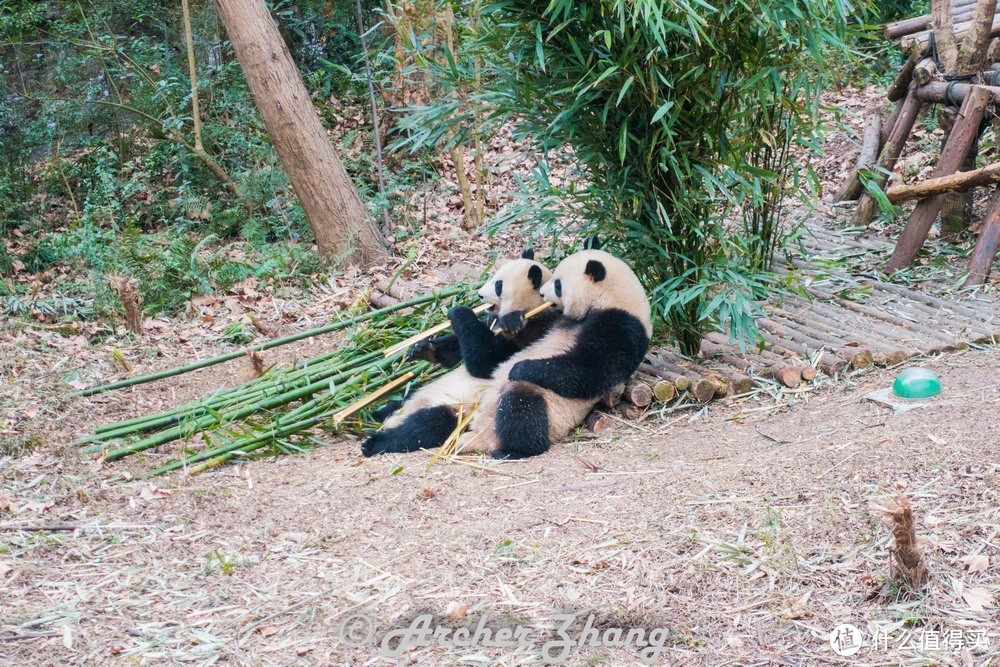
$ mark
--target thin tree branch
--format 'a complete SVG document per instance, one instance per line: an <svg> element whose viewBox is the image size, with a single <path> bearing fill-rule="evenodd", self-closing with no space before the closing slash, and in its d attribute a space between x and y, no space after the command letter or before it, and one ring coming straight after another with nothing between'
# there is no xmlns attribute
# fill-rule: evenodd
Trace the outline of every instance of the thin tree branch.
<svg viewBox="0 0 1000 667"><path fill-rule="evenodd" d="M386 197L384 175L383 153L380 130L378 112L369 55L363 22L362 6L360 0L356 0L356 12L359 35L363 54L373 122L374 140L376 151L378 189L383 202L383 233L388 242L391 237L391 231L390 220L386 206Z"/></svg>
<svg viewBox="0 0 1000 667"><path fill-rule="evenodd" d="M224 169L203 149L199 151L182 137L179 133L168 129L162 120L137 108L124 104L103 100L82 100L83 103L105 106L120 109L144 118L159 129L163 136L178 143L199 158L228 191L236 197L240 196L239 188ZM70 103L76 103L72 100L50 98L55 100ZM28 99L38 99L28 96L24 96Z"/></svg>
<svg viewBox="0 0 1000 667"><path fill-rule="evenodd" d="M195 142L194 149L196 153L204 152L202 137L196 67L189 4L188 0L182 0L182 10L185 34L192 100L192 113L194 126Z"/></svg>

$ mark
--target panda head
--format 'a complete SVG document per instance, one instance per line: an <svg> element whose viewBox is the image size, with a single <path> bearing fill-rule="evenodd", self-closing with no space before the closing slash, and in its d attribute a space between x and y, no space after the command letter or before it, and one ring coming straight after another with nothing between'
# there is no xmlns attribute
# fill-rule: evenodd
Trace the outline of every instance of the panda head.
<svg viewBox="0 0 1000 667"><path fill-rule="evenodd" d="M640 320L648 334L652 334L650 307L645 291L635 274L625 262L604 251L588 249L573 254L565 258L553 271L552 279L543 286L541 292L542 298L553 303L567 318L581 320L593 312L614 309L623 310Z"/></svg>
<svg viewBox="0 0 1000 667"><path fill-rule="evenodd" d="M501 317L511 312L529 310L543 304L540 289L551 277L551 273L546 267L535 261L533 251L529 249L523 252L521 258L505 263L479 290L478 294L482 301L490 305L489 312L493 317Z"/></svg>

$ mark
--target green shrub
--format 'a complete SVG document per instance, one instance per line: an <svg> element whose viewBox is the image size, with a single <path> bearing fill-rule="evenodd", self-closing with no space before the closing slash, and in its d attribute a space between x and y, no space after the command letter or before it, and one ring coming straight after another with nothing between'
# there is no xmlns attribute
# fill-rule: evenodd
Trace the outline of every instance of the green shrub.
<svg viewBox="0 0 1000 667"><path fill-rule="evenodd" d="M789 148L818 149L818 110L825 53L846 51L849 5L842 0L747 0L731 3L680 3L645 0L554 0L548 4L525 0L501 0L483 8L482 36L476 43L485 81L481 100L494 110L494 118L514 120L518 135L531 140L544 157L556 152L576 163L578 179L569 185L553 187L544 158L535 174L532 197L497 222L501 225L516 221L548 233L568 229L603 232L640 273L651 294L655 311L687 353L696 351L704 327L720 326L739 339L755 336L756 301L770 290L769 262L778 242L781 194L787 190L807 195L813 179L807 165L794 164ZM469 121L448 116L440 106L411 114L410 127L437 117L439 137L451 123ZM457 64L439 73L457 80L470 75Z"/></svg>

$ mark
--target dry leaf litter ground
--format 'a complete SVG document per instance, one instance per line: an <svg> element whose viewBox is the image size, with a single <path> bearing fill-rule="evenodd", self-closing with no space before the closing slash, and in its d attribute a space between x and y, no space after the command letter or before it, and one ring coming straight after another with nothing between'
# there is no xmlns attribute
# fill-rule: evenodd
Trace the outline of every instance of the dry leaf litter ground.
<svg viewBox="0 0 1000 667"><path fill-rule="evenodd" d="M0 665L191 663L377 665L538 664L537 652L419 645L397 659L378 655L377 640L428 612L441 626L473 628L485 616L493 627L529 626L544 645L559 614L594 615L598 628L666 628L667 650L653 664L688 665L995 665L1000 654L1000 462L1000 383L997 348L970 350L925 360L941 376L946 392L933 406L900 414L863 400L863 394L891 383L892 369L819 382L817 387L727 401L702 411L664 411L638 423L619 423L610 437L561 443L546 457L492 467L476 460L430 465L430 453L360 459L356 441L323 436L330 444L309 454L224 467L196 477L133 478L180 446L107 465L81 454L69 443L97 424L161 409L247 377L246 360L91 399L64 399L69 389L120 374L113 347L141 374L217 354L222 326L254 314L275 337L325 323L331 311L348 306L368 276L347 275L302 293L252 284L225 297L197 300L186 319L147 322L147 336L93 345L86 326L74 333L44 324L4 323L0 366ZM495 241L466 236L441 214L403 284L434 286L482 269L490 249L520 250L514 236ZM900 489L911 498L931 579L923 595L904 591L890 581L892 539L884 511ZM635 664L638 656L631 648L585 646L571 651L564 664ZM829 646L828 633L841 622L862 628L866 645L853 657L839 657ZM268 364L315 356L337 341L328 336L264 353ZM360 614L371 621L372 638L352 647L343 636ZM12 525L69 527L58 531L11 531ZM434 202L455 197L446 188Z"/></svg>

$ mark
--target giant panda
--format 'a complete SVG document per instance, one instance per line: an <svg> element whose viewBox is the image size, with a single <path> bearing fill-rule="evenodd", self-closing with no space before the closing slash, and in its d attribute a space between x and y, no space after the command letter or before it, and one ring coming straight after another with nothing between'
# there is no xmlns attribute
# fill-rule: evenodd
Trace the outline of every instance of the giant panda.
<svg viewBox="0 0 1000 667"><path fill-rule="evenodd" d="M652 333L649 301L637 277L625 262L602 250L588 249L570 255L559 264L541 291L542 298L553 302L563 317L544 338L513 356L495 370L493 383L484 394L469 431L460 439L460 450L491 451L493 458L516 459L541 454L581 423L601 397L614 386L628 379L638 367L648 349ZM465 323L452 322L456 333L462 339L468 319Z"/></svg>
<svg viewBox="0 0 1000 667"><path fill-rule="evenodd" d="M489 385L494 371L500 363L544 336L559 317L551 308L526 321L523 314L543 304L540 289L551 277L550 270L534 260L534 252L529 249L518 259L506 263L479 289L478 296L489 305L487 322L480 320L471 308L462 307L449 310L449 317L456 312L467 313L472 319L463 319L463 336L450 335L435 339L431 347L433 359L443 365L454 365L456 356L464 365L423 387L404 401L392 401L375 414L376 418L385 420L383 430L368 435L361 443L363 456L394 452L405 452L441 446L458 424L458 410L470 408ZM410 357L428 358L427 351L419 351ZM490 327L495 321L500 333L494 333Z"/></svg>
<svg viewBox="0 0 1000 667"><path fill-rule="evenodd" d="M559 316L552 310L544 311L530 320L524 320L524 313L542 304L539 289L552 276L548 269L534 260L534 251L529 248L522 253L521 258L504 264L478 291L479 299L489 306L485 326L473 325L467 329L463 344L455 333L415 343L408 355L411 360L424 359L450 368L461 362L475 378L490 378L498 365L518 351L541 338ZM470 307L458 307L449 312L467 311L474 314ZM499 328L499 333L493 334L493 328Z"/></svg>

